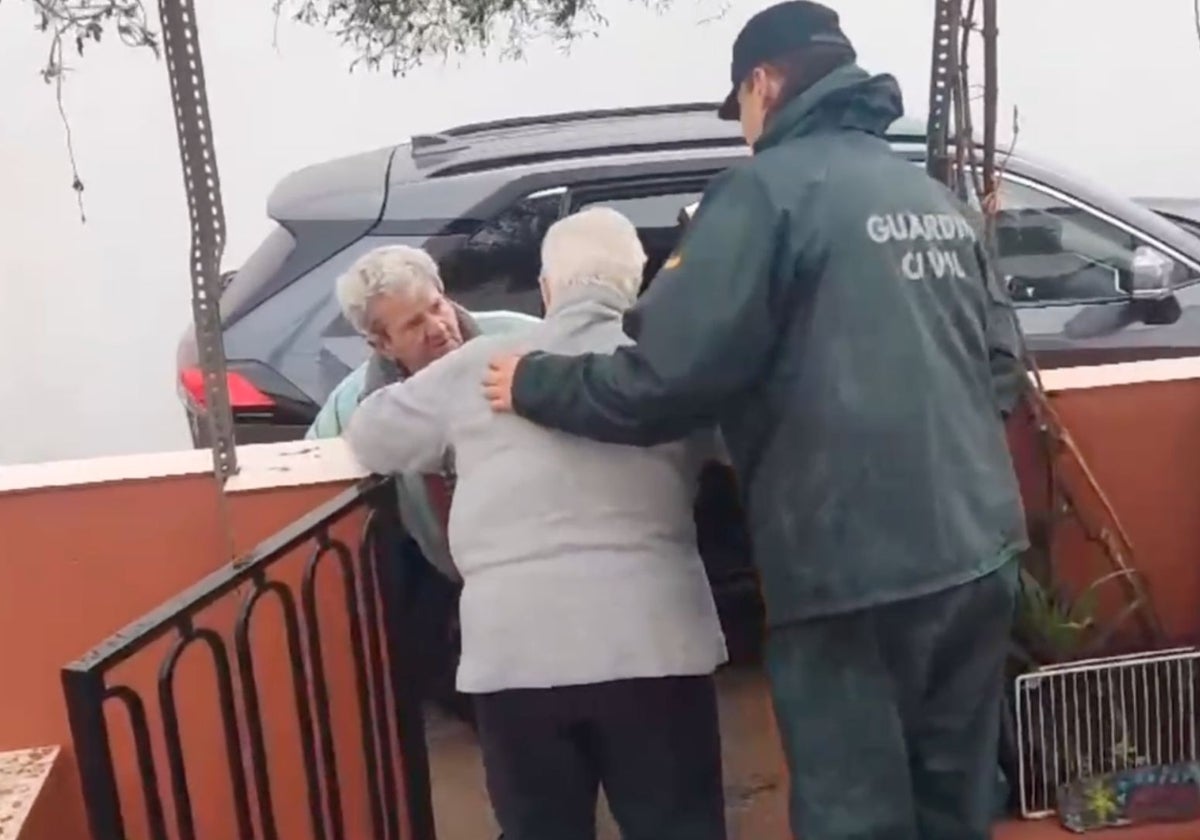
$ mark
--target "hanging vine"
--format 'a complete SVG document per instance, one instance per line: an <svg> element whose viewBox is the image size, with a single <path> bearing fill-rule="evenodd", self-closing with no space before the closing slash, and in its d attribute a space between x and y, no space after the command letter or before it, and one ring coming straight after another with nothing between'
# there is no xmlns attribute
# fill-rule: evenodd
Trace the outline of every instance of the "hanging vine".
<svg viewBox="0 0 1200 840"><path fill-rule="evenodd" d="M72 130L63 97L65 76L70 70L68 56L82 57L88 46L100 43L106 31L113 31L125 45L150 49L157 59L160 53L158 35L149 28L146 10L140 0L30 0L36 11L36 29L49 37L47 58L39 73L44 82L53 86L57 111L63 127L66 148L72 179L71 188L75 193L81 221L86 222L83 200L84 184L79 171Z"/></svg>
<svg viewBox="0 0 1200 840"><path fill-rule="evenodd" d="M286 19L327 29L354 54L350 68L363 67L401 76L430 61L496 48L501 59L519 58L528 44L538 39L564 45L597 33L608 23L598 10L595 0L253 0L274 11L277 20ZM46 83L52 85L65 138L72 182L82 221L87 221L83 203L84 183L77 163L72 128L63 99L64 83L73 60L82 57L88 47L114 36L126 45L147 49L159 58L162 39L142 0L25 0L33 9L36 29L49 37L47 58L39 73ZM727 0L692 0L697 6L712 6L710 17L723 15ZM673 0L633 0L655 11L665 10Z"/></svg>

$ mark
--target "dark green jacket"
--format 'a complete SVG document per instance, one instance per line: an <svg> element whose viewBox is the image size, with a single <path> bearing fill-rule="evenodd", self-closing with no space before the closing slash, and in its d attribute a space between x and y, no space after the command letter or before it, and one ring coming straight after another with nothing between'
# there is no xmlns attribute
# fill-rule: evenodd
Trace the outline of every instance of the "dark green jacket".
<svg viewBox="0 0 1200 840"><path fill-rule="evenodd" d="M626 330L638 343L611 356L526 356L517 369L513 396L518 413L541 424L604 441L650 445L716 422L724 435L744 494L769 620L774 624L896 601L949 588L993 571L1025 544L1022 508L1003 428L1000 386L1019 381L1010 309L984 267L976 233L951 193L891 150L882 134L903 111L895 79L846 66L788 103L771 121L751 160L721 175L708 190L682 244L626 319Z"/></svg>

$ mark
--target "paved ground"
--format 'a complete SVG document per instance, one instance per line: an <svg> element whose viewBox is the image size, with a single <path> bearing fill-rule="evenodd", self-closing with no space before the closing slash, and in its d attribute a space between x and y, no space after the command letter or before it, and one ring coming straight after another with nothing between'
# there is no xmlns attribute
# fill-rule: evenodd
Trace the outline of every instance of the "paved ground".
<svg viewBox="0 0 1200 840"><path fill-rule="evenodd" d="M786 781L782 757L777 744L769 702L760 672L748 670L728 670L719 676L729 840L764 840L788 837L784 794ZM428 731L434 805L439 840L493 840L498 835L484 788L482 766L473 734L464 724L431 714ZM599 840L618 840L619 836L602 806Z"/></svg>
<svg viewBox="0 0 1200 840"><path fill-rule="evenodd" d="M762 672L748 668L724 671L718 676L729 840L790 840L786 815L786 775ZM479 754L471 730L461 723L439 716L429 720L429 739L434 805L439 840L495 840L498 834L488 804ZM1030 822L1010 820L996 826L994 840L1068 840L1076 836L1063 830L1054 819ZM1200 822L1120 829L1120 840L1194 840L1200 836ZM620 840L617 831L601 805L599 840Z"/></svg>

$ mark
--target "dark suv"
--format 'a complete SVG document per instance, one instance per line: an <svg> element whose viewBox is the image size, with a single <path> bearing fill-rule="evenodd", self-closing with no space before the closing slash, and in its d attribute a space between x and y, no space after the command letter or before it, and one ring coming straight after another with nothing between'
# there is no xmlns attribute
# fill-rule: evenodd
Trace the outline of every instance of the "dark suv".
<svg viewBox="0 0 1200 840"><path fill-rule="evenodd" d="M472 311L507 310L540 315L537 270L540 237L555 219L580 207L602 203L618 208L638 225L651 258L646 272L651 276L674 243L680 208L695 202L711 177L748 153L735 125L717 120L712 103L552 115L463 126L413 138L410 142L312 166L284 178L269 198L267 211L277 225L229 281L221 301L238 440L244 442L299 438L332 388L365 357L365 345L342 318L332 292L334 278L361 254L389 242L422 245L439 260L450 295ZM1007 276L1030 345L1044 368L1199 352L1200 236L1156 212L1018 154L1005 165L999 228L1000 270ZM180 391L198 444L205 442L196 415L203 410L194 339L188 333L179 346ZM1173 289L1150 302L1134 292L1133 266L1147 249L1169 260ZM892 130L894 147L917 164L924 162L923 126L902 120Z"/></svg>
<svg viewBox="0 0 1200 840"><path fill-rule="evenodd" d="M548 226L563 215L595 203L613 206L636 223L650 257L646 278L654 274L676 242L681 209L696 202L710 179L748 153L735 125L717 120L715 104L702 103L509 119L416 136L410 142L316 165L287 176L270 196L267 210L277 225L228 283L221 300L237 439L246 442L300 438L333 387L366 357L366 346L342 318L332 292L335 278L357 257L383 244L402 243L423 246L438 259L450 296L472 311L506 310L539 316L538 247ZM1005 162L998 232L1001 271L1007 279L1031 348L1045 367L1200 353L1200 237L1153 211L1021 155ZM748 549L730 476L718 468L706 474L697 514L702 548L726 620L742 608L759 615ZM189 332L179 346L180 387L197 445L203 445L203 391L196 370L196 343ZM922 125L901 120L891 130L893 146L916 165L923 165L925 139ZM1156 290L1141 283L1147 263L1166 281Z"/></svg>

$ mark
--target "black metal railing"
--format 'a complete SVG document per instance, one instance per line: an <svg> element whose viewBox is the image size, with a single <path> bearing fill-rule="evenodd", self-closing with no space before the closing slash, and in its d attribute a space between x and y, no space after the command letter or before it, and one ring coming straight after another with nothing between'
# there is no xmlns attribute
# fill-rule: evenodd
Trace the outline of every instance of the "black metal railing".
<svg viewBox="0 0 1200 840"><path fill-rule="evenodd" d="M335 498L259 546L253 553L220 569L107 640L62 671L62 682L93 840L125 840L131 818L121 804L140 797L146 835L155 840L192 840L205 834L197 829L195 792L189 785L189 769L197 760L211 768L213 755L196 756L194 732L185 751L176 686L177 665L190 648L206 648L213 675L211 695L219 713L219 732L199 733L208 751L223 752L231 800L225 835L245 840L280 840L278 806L306 810L313 840L348 840L345 782L338 772L349 756L362 770L371 836L380 840L434 840L427 753L418 696L411 673L410 634L403 608L406 574L393 549L404 535L397 511L394 482L370 478ZM254 654L252 619L267 601L276 601L287 661L285 665L293 699L303 766L303 790L274 790L279 757L270 755L264 717L281 715L279 708L264 709ZM123 705L128 722L127 740L135 762L115 763L109 709ZM331 598L336 609L344 609L349 642L332 649L318 616L330 609ZM160 657L154 686L127 685L126 673L138 657ZM345 725L336 728L331 715L331 688L358 712L359 725L350 738ZM357 548L335 537L333 531L366 508L368 514ZM352 688L329 679L329 663L344 665L349 656ZM325 564L335 566L345 598L320 591L331 579ZM236 611L231 628L209 618L222 604ZM289 580L281 570L288 558L303 560ZM199 804L209 816L214 805L206 800Z"/></svg>

